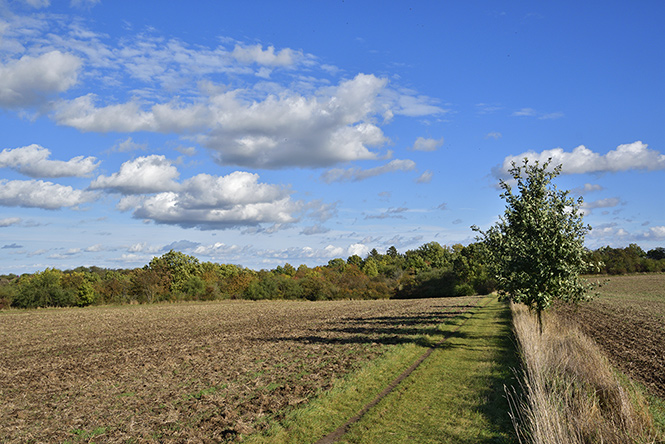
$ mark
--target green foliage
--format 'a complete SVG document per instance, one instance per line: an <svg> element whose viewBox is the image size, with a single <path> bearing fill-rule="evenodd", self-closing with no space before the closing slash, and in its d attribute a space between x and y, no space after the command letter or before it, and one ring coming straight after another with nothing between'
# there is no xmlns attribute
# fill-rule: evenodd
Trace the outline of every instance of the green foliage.
<svg viewBox="0 0 665 444"><path fill-rule="evenodd" d="M477 294L489 294L498 288L498 273L492 262L495 257L489 249L489 242L484 241L466 245L442 246L435 241L401 255L394 246L387 249L386 254L381 254L374 248L364 260L355 254L345 260L338 258L331 260L327 265L311 268L303 264L296 268L287 263L272 270L253 271L236 265L207 262L200 263L195 257L173 251L152 259L147 266L131 270L110 270L97 267L79 267L64 272L53 269L20 277L13 275L0 276L0 309L11 307L29 308L53 306L83 306L94 304L150 303L168 301L231 299L297 299L320 300L353 299L450 297ZM587 261L605 264L596 271L614 274L630 272L665 271L665 259L658 259L665 249L657 248L646 253L636 244L623 248L604 247L592 252L584 252ZM487 233L494 233L496 226ZM544 259L551 260L547 254Z"/></svg>
<svg viewBox="0 0 665 444"><path fill-rule="evenodd" d="M76 294L69 289L62 288L61 281L63 274L60 270L48 268L42 272L38 272L32 275L25 275L20 278L18 284L17 292L12 303L13 306L20 308L31 308L55 306L61 307L74 305L76 299Z"/></svg>
<svg viewBox="0 0 665 444"><path fill-rule="evenodd" d="M605 274L615 275L640 272L656 272L665 271L665 248L660 247L650 250L646 253L637 244L630 244L627 248L622 248L602 247L591 253L592 260L601 264L597 272Z"/></svg>
<svg viewBox="0 0 665 444"><path fill-rule="evenodd" d="M589 288L578 275L588 270L587 253L583 245L584 237L591 228L583 223L580 211L581 199L575 200L568 196L568 191L560 191L550 182L561 172L561 166L549 170L550 162L530 164L526 158L522 166L513 165L509 173L516 182L517 192L505 181L501 180L502 198L507 202L504 217L486 232L474 227L481 235L495 273L500 294L518 303L523 303L539 312L549 307L555 299L571 302L587 300Z"/></svg>
<svg viewBox="0 0 665 444"><path fill-rule="evenodd" d="M370 257L365 262L362 268L363 273L370 277L374 277L378 275L379 274L376 260Z"/></svg>
<svg viewBox="0 0 665 444"><path fill-rule="evenodd" d="M183 293L185 284L191 277L200 275L201 271L201 267L197 258L174 250L171 250L160 257L153 258L148 265L148 269L154 271L164 280L168 283L168 287L172 294L176 294Z"/></svg>

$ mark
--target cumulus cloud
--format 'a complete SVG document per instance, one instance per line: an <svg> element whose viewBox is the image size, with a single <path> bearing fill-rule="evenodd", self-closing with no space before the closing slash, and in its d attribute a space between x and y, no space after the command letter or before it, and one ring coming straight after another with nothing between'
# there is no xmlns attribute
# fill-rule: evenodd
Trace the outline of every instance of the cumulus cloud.
<svg viewBox="0 0 665 444"><path fill-rule="evenodd" d="M654 227L650 227L648 231L643 233L642 233L641 237L645 239L650 239L661 240L665 239L665 226L656 226Z"/></svg>
<svg viewBox="0 0 665 444"><path fill-rule="evenodd" d="M371 75L360 74L353 79L341 82L338 86L319 91L318 95L308 97L294 93L285 93L280 96L271 95L261 102L243 103L230 93L212 98L211 109L215 116L210 134L202 138L203 144L218 154L220 163L261 168L280 168L292 166L307 167L322 167L344 162L377 158L377 154L371 149L384 145L388 140L372 118L381 108L379 97L388 81Z"/></svg>
<svg viewBox="0 0 665 444"><path fill-rule="evenodd" d="M416 163L408 159L404 160L396 159L384 165L377 167L364 170L356 167L352 167L347 169L332 169L327 171L321 175L321 179L327 183L337 182L360 181L383 174L399 171L413 171L416 167Z"/></svg>
<svg viewBox="0 0 665 444"><path fill-rule="evenodd" d="M526 157L531 161L538 161L542 163L552 157L552 165L562 165L562 173L569 174L612 172L626 171L633 169L658 170L665 169L665 155L657 151L649 149L647 144L638 141L628 144L623 144L603 155L594 152L582 145L578 146L571 152L566 152L561 148L557 148L540 152L529 151L515 156L506 157L502 165L493 169L494 175L498 177L507 177L512 161L519 165Z"/></svg>
<svg viewBox="0 0 665 444"><path fill-rule="evenodd" d="M390 90L386 79L359 73L354 79L342 80L338 85L321 88L308 95L281 88L261 98L254 97L252 91L237 89L221 91L211 88L208 96L192 103L186 103L175 98L172 102L145 106L138 99L123 103L97 106L98 98L92 94L61 102L55 109L53 116L58 123L87 131L107 132L112 131L134 132L141 131L191 134L200 143L211 150L218 162L227 165L274 169L292 167L325 167L344 162L379 158L377 151L389 141L376 122L377 118L392 110L398 113L403 109L403 97ZM423 149L428 149L440 142L423 139L419 146ZM440 112L430 108L429 113Z"/></svg>
<svg viewBox="0 0 665 444"><path fill-rule="evenodd" d="M66 91L76 84L79 70L81 66L81 60L76 56L55 50L35 57L26 55L20 59L0 66L0 107L14 108L38 105L53 94Z"/></svg>
<svg viewBox="0 0 665 444"><path fill-rule="evenodd" d="M205 174L200 174L184 181L175 191L162 192L151 196L125 196L118 205L119 210L133 210L134 218L150 220L160 224L178 225L184 228L198 228L203 230L253 226L264 224L289 224L297 220L294 214L302 209L302 203L291 200L289 190L283 187L258 182L259 175L237 171L225 176L212 176Z"/></svg>
<svg viewBox="0 0 665 444"><path fill-rule="evenodd" d="M64 207L75 208L82 204L90 202L96 199L96 194L92 192L74 189L69 186L65 186L39 180L19 181L21 180L8 181L0 178L0 205L12 207L32 207L52 210L59 209Z"/></svg>
<svg viewBox="0 0 665 444"><path fill-rule="evenodd" d="M411 149L417 151L434 151L443 145L444 141L444 138L437 139L418 137L415 142Z"/></svg>
<svg viewBox="0 0 665 444"><path fill-rule="evenodd" d="M39 145L33 144L28 146L12 149L4 149L0 154L0 168L10 168L28 176L36 178L43 177L55 178L60 177L85 177L90 175L99 165L95 157L88 157L78 156L66 161L49 160L51 151Z"/></svg>
<svg viewBox="0 0 665 444"><path fill-rule="evenodd" d="M120 170L110 176L100 176L93 181L90 186L91 189L103 189L108 191L126 194L134 194L153 193L176 190L179 186L175 181L180 175L176 167L162 155L153 155L145 157L140 157L126 162L122 164Z"/></svg>

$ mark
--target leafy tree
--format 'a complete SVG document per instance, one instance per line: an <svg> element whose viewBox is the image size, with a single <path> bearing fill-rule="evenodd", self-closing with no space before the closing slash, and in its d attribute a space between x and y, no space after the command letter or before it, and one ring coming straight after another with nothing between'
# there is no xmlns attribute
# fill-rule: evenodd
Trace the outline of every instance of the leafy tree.
<svg viewBox="0 0 665 444"><path fill-rule="evenodd" d="M377 262L374 258L370 257L369 257L365 262L362 268L363 273L364 273L369 277L374 277L378 275L378 271Z"/></svg>
<svg viewBox="0 0 665 444"><path fill-rule="evenodd" d="M665 248L663 247L657 247L647 252L647 258L655 260L660 260L665 259Z"/></svg>
<svg viewBox="0 0 665 444"><path fill-rule="evenodd" d="M56 306L70 306L74 304L76 300L76 296L73 292L63 289L61 282L63 274L61 270L47 268L42 272L38 272L32 275L22 275L19 281L17 294L11 304L20 308L30 308Z"/></svg>
<svg viewBox="0 0 665 444"><path fill-rule="evenodd" d="M503 190L501 196L507 203L504 215L495 225L485 232L474 226L473 229L481 234L480 239L485 243L496 277L500 295L517 303L523 303L536 311L542 332L542 311L546 309L556 300L575 302L587 300L589 287L578 275L588 269L587 252L583 244L585 235L592 228L583 223L580 207L583 199L575 200L568 196L569 192L559 190L550 182L561 172L561 165L550 170L551 159L541 165L537 161L532 165L525 158L522 166L513 165L509 171L517 186L516 193L510 184L501 179L500 185Z"/></svg>
<svg viewBox="0 0 665 444"><path fill-rule="evenodd" d="M354 265L359 268L362 268L364 262L362 258L359 255L355 254L356 255L349 256L347 259L347 264L352 265Z"/></svg>
<svg viewBox="0 0 665 444"><path fill-rule="evenodd" d="M193 276L200 276L201 272L201 266L198 259L193 256L187 255L181 252L171 250L160 257L154 257L149 263L148 268L156 272L163 278L169 282L169 289L172 293L176 294L184 292L185 283Z"/></svg>
<svg viewBox="0 0 665 444"><path fill-rule="evenodd" d="M63 274L60 280L60 284L65 291L68 291L75 296L73 303L81 307L91 305L95 300L95 293L93 285L90 281L98 280L97 275L90 275L90 273L86 271L75 271Z"/></svg>

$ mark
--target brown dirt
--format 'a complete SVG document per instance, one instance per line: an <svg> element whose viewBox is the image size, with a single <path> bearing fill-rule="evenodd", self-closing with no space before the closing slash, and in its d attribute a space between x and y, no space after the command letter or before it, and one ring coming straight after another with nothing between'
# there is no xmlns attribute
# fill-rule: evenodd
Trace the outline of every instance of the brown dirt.
<svg viewBox="0 0 665 444"><path fill-rule="evenodd" d="M665 400L665 275L612 277L601 290L601 296L590 303L576 307L559 307L558 312L577 321L583 331L595 340L602 348L612 364L636 380L642 383L654 394Z"/></svg>
<svg viewBox="0 0 665 444"><path fill-rule="evenodd" d="M192 442L228 442L267 426L269 420L279 419L289 409L306 402L320 391L330 388L335 380L367 361L384 353L396 344L419 341L420 336L433 333L437 325L474 305L479 298L467 298L391 301L285 302L219 302L215 303L38 310L0 314L0 418L0 442Z"/></svg>

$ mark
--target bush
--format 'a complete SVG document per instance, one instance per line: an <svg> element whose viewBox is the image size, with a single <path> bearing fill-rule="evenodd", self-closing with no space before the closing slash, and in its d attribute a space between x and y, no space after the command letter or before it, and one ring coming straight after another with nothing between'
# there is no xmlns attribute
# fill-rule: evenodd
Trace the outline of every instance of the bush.
<svg viewBox="0 0 665 444"><path fill-rule="evenodd" d="M467 283L463 283L455 286L454 289L455 296L470 296L476 294L475 290L474 289L471 285Z"/></svg>

